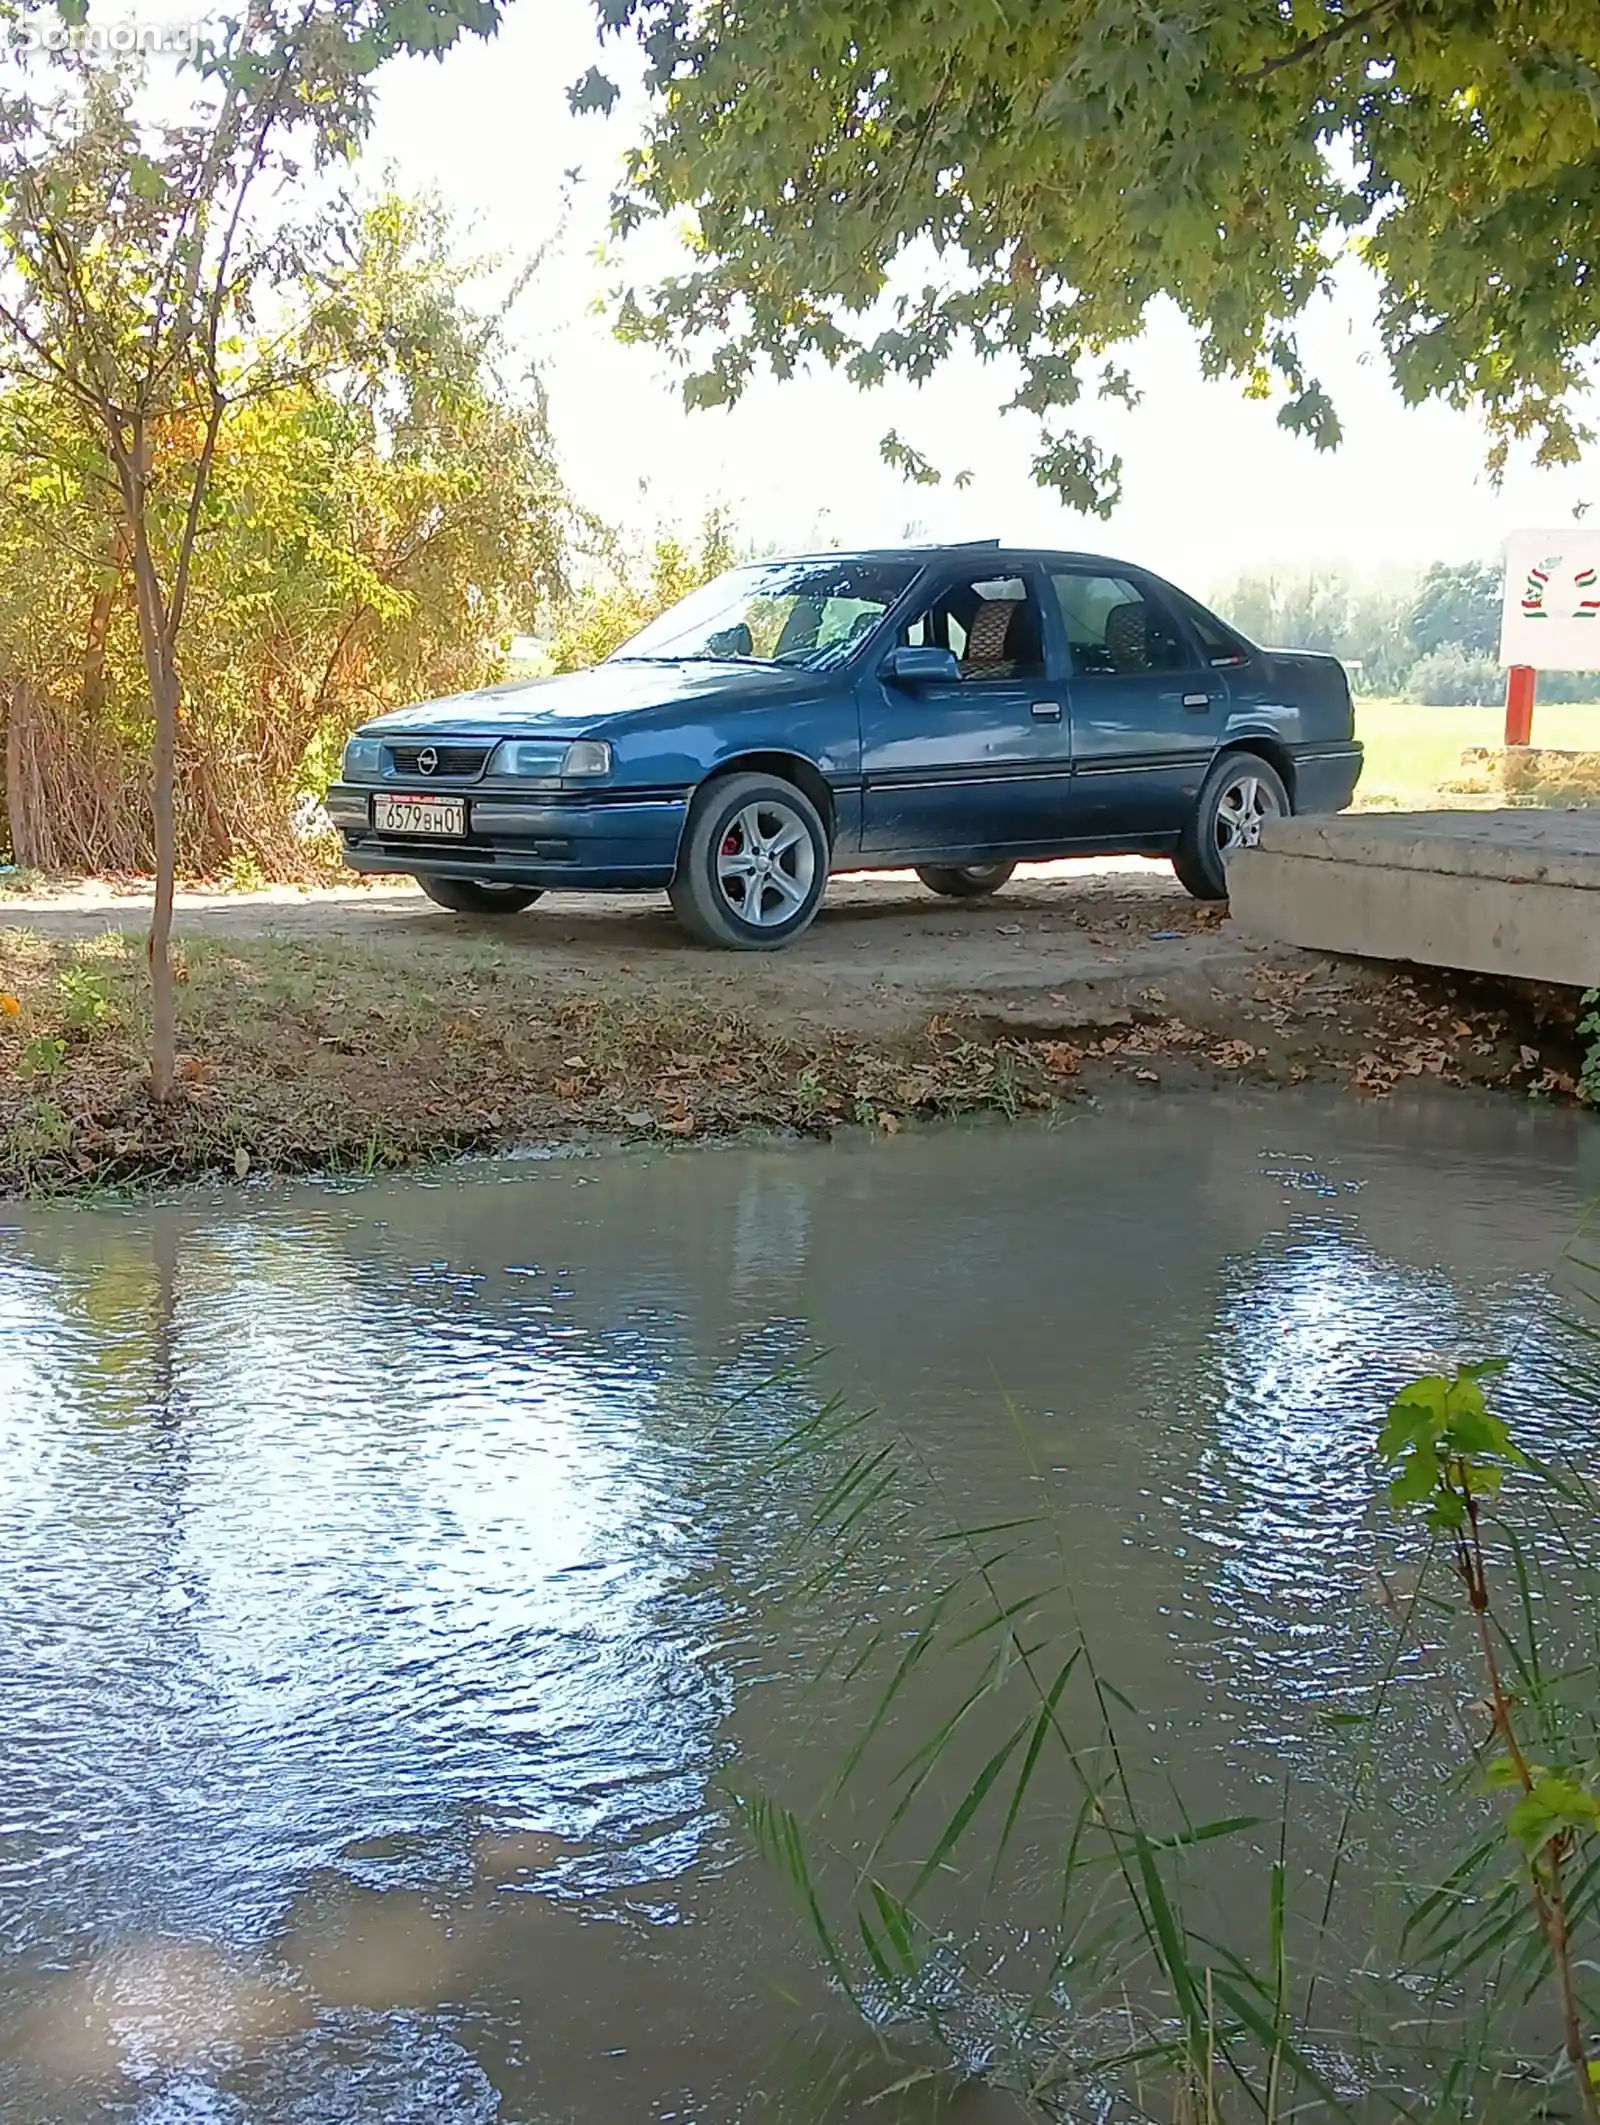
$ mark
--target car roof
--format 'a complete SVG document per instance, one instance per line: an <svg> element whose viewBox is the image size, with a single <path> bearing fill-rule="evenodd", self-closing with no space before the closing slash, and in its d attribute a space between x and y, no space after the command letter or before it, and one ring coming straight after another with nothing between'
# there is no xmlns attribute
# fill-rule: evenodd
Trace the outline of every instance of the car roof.
<svg viewBox="0 0 1600 2125"><path fill-rule="evenodd" d="M901 560L971 559L980 561L987 558L1069 563L1149 575L1155 573L1144 565L1100 553L983 539L976 540L828 550L769 556L774 563L847 561L882 562Z"/></svg>

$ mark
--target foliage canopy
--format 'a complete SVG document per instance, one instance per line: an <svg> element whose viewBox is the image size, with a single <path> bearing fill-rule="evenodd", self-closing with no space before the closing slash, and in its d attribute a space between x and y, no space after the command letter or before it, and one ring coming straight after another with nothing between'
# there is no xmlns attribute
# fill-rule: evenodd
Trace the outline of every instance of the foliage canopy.
<svg viewBox="0 0 1600 2125"><path fill-rule="evenodd" d="M192 94L168 115L133 67L100 64L80 39L18 47L18 65L0 78L0 369L70 413L109 458L134 585L141 653L152 710L151 776L155 885L148 953L152 982L151 1095L164 1104L175 1085L175 1000L169 948L175 884L178 763L185 682L181 653L198 541L229 410L291 386L306 370L293 325L276 335L262 323L276 288L315 277L338 217L330 211L309 229L293 220L306 165L329 166L352 154L371 118L370 74L391 53L444 51L467 30L489 35L498 24L498 0L254 0L242 17L221 18L189 55ZM87 0L0 0L0 25L81 27Z"/></svg>
<svg viewBox="0 0 1600 2125"><path fill-rule="evenodd" d="M551 649L551 666L559 674L584 669L603 660L666 609L731 567L738 558L731 523L723 510L711 510L702 525L697 549L672 527L659 527L647 556L633 551L614 536L606 538L600 558L606 563L598 581L557 601Z"/></svg>
<svg viewBox="0 0 1600 2125"><path fill-rule="evenodd" d="M289 305L318 352L291 384L226 405L194 542L185 661L184 739L177 765L178 846L183 869L203 875L293 872L306 858L290 824L295 798L327 779L352 724L399 701L474 687L497 675L505 636L563 590L569 512L538 394L499 374L504 342L438 209L384 196L350 229L341 273L308 322L298 302ZM29 380L0 391L0 704L7 710L6 815L15 859L44 869L145 870L152 858L148 771L150 717L125 526L108 451L70 403ZM155 463L193 447L194 425L176 410L153 424ZM175 522L158 511L151 534L164 563ZM235 358L248 369L256 351L246 342Z"/></svg>
<svg viewBox="0 0 1600 2125"><path fill-rule="evenodd" d="M960 345L1009 361L1018 380L1011 403L1043 423L1034 472L1073 506L1108 513L1119 491L1121 464L1063 416L1090 388L1128 398L1133 386L1114 356L1164 295L1197 329L1205 371L1281 401L1279 420L1327 448L1340 438L1338 410L1303 361L1295 326L1342 256L1362 257L1377 276L1382 344L1407 402L1436 396L1484 414L1497 467L1513 439L1531 439L1541 463L1572 462L1587 436L1574 409L1600 327L1600 7L1583 0L1058 0L794 0L776 9L763 0L597 0L603 26L643 45L652 115L615 205L619 229L689 211L700 255L691 270L626 298L623 329L687 351L691 405L730 401L762 364L782 375L816 355L868 386L892 374L921 380ZM614 87L596 70L572 91L575 107L608 107Z"/></svg>

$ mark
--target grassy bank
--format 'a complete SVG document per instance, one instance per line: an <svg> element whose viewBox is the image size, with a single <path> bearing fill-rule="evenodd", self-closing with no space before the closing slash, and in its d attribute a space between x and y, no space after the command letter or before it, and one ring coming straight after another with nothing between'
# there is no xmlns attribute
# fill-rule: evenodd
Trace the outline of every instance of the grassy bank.
<svg viewBox="0 0 1600 2125"><path fill-rule="evenodd" d="M1063 1043L974 1040L936 1019L918 1038L875 1044L760 1025L736 1014L623 985L591 995L532 994L493 946L456 942L447 958L317 940L197 940L180 946L179 1086L167 1109L153 1107L146 1092L148 1022L142 956L119 934L75 946L16 931L0 941L0 1191L15 1194L268 1171L370 1171L458 1153L590 1133L683 1139L764 1124L814 1130L853 1120L893 1129L908 1115L1044 1108L1079 1065L1079 1051Z"/></svg>
<svg viewBox="0 0 1600 2125"><path fill-rule="evenodd" d="M1469 747L1499 747L1504 737L1504 708L1436 707L1391 699L1357 698L1356 730L1367 751L1357 807L1413 809L1497 804L1506 800L1487 789L1474 791L1461 757ZM1533 738L1541 746L1578 751L1600 751L1600 706L1563 704L1536 707Z"/></svg>
<svg viewBox="0 0 1600 2125"><path fill-rule="evenodd" d="M143 958L136 939L115 933L77 942L16 930L0 937L0 1193L15 1196L267 1172L378 1170L455 1154L572 1137L686 1139L770 1126L816 1133L855 1124L892 1132L921 1117L1042 1112L1111 1080L1169 1090L1190 1082L1339 1078L1376 1095L1413 1081L1495 1084L1555 1094L1571 1091L1573 1062L1557 1040L1530 1047L1531 1022L1500 996L1383 972L1331 1004L1311 976L1249 960L1245 986L1180 1010L1154 989L1108 1022L1073 1024L1071 998L1054 997L1055 1018L1007 1028L975 1007L860 1032L734 1008L679 981L669 988L624 968L578 990L535 977L497 942L452 937L446 950L312 938L198 938L180 944L178 1091L162 1109L146 1093L148 1021Z"/></svg>

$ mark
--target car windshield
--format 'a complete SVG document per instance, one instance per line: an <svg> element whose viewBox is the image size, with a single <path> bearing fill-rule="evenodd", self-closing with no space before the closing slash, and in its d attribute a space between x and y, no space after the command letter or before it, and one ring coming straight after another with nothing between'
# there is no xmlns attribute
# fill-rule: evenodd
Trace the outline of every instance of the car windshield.
<svg viewBox="0 0 1600 2125"><path fill-rule="evenodd" d="M730 571L687 596L614 653L611 661L711 661L748 662L824 671L841 664L915 578L919 563L842 560L759 564Z"/></svg>

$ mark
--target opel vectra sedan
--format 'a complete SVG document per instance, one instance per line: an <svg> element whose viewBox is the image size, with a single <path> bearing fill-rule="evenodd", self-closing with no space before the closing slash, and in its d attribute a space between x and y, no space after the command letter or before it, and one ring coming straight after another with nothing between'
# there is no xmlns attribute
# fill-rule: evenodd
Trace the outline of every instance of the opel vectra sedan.
<svg viewBox="0 0 1600 2125"><path fill-rule="evenodd" d="M1340 810L1350 802L1362 764L1345 672L1332 656L1259 649L1179 590L1139 568L1106 558L984 545L836 554L741 566L694 592L593 670L497 687L387 713L355 733L327 802L349 864L361 871L411 873L437 905L460 914L514 914L551 890L666 890L684 926L707 945L768 950L793 942L814 919L830 872L912 867L932 892L964 899L997 892L1021 861L1110 853L1165 854L1192 895L1225 898L1227 859L1276 815Z"/></svg>

